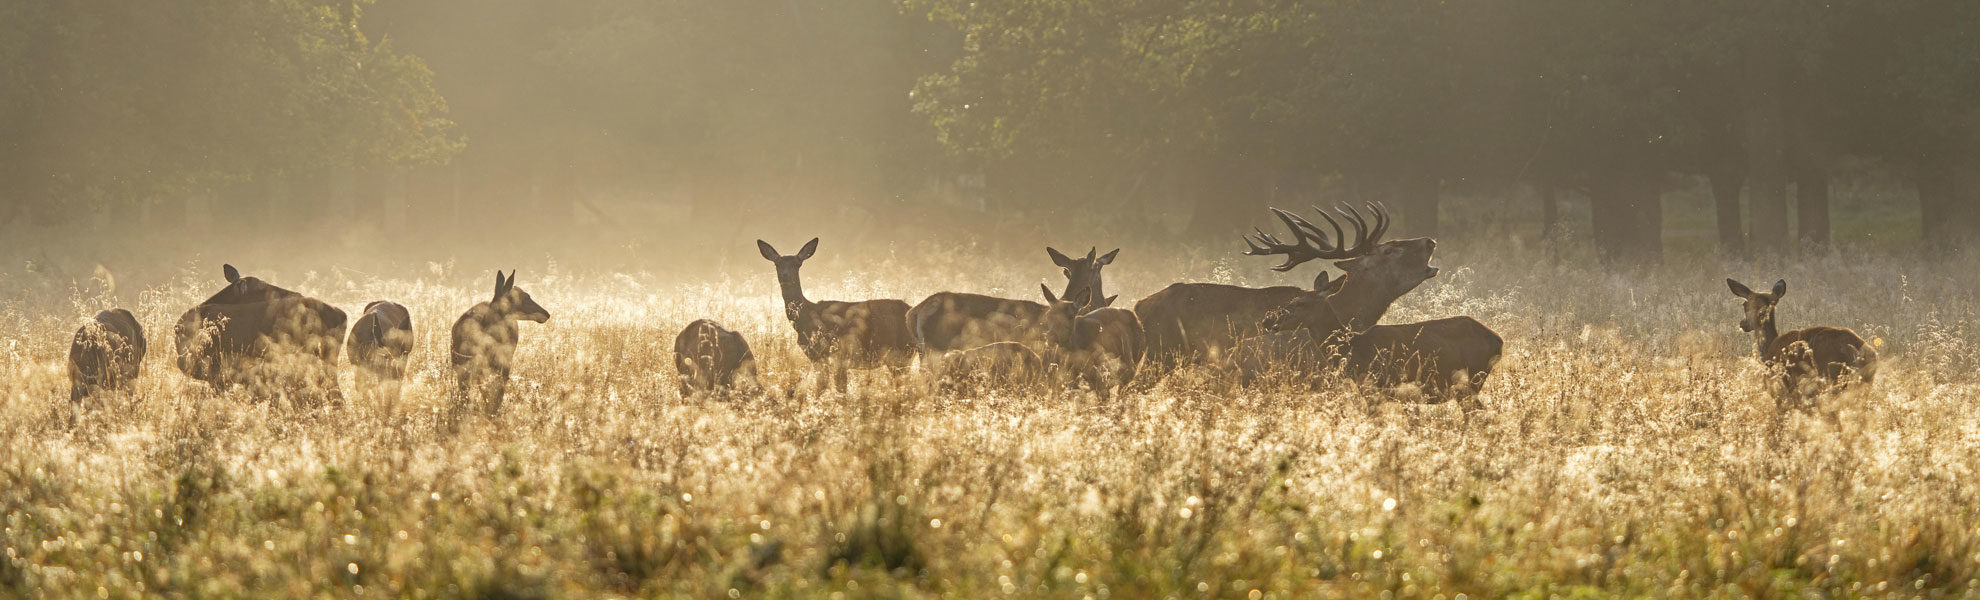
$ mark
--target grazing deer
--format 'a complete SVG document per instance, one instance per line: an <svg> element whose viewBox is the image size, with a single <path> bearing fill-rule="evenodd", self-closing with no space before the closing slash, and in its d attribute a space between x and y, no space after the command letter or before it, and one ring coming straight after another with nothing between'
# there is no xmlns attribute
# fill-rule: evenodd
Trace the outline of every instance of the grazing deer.
<svg viewBox="0 0 1980 600"><path fill-rule="evenodd" d="M121 307L100 312L74 334L69 356L69 375L72 386L71 401L78 402L100 391L128 391L140 373L147 346L142 328L132 313Z"/></svg>
<svg viewBox="0 0 1980 600"><path fill-rule="evenodd" d="M898 299L881 299L853 302L808 300L804 295L799 277L800 266L816 251L819 240L815 238L805 244L795 256L784 256L764 240L756 241L762 256L774 264L784 301L785 313L797 333L799 344L808 359L829 369L833 384L838 391L846 390L848 368L867 369L885 367L898 370L911 364L915 353L914 338L907 325L908 304Z"/></svg>
<svg viewBox="0 0 1980 600"><path fill-rule="evenodd" d="M1393 301L1435 275L1439 269L1428 265L1437 243L1429 238L1380 241L1389 226L1389 215L1380 204L1369 204L1374 221L1372 228L1358 211L1349 206L1335 211L1355 229L1351 241L1334 217L1319 211L1334 230L1331 237L1309 221L1277 208L1271 210L1295 235L1291 244L1259 231L1255 239L1247 236L1248 256L1284 255L1286 259L1273 270L1285 272L1314 259L1332 259L1346 274L1337 282L1327 282L1324 272L1311 290L1287 286L1256 288L1200 283L1176 283L1137 303L1133 309L1147 329L1148 368L1158 377L1188 361L1220 362L1237 341L1262 332L1258 325L1271 312L1304 295L1333 291L1332 307L1340 312L1342 324L1364 327L1379 320Z"/></svg>
<svg viewBox="0 0 1980 600"><path fill-rule="evenodd" d="M374 301L367 305L358 319L353 323L346 347L347 360L355 367L359 386L370 388L382 383L390 383L396 393L397 384L404 378L414 341L414 336L409 312L404 306L388 301Z"/></svg>
<svg viewBox="0 0 1980 600"><path fill-rule="evenodd" d="M1066 369L1083 380L1103 400L1109 398L1113 388L1125 386L1133 380L1145 353L1145 329L1133 311L1121 308L1103 307L1080 316L1074 321L1063 348Z"/></svg>
<svg viewBox="0 0 1980 600"><path fill-rule="evenodd" d="M519 322L525 320L545 324L551 315L525 291L516 287L514 271L505 276L498 270L492 299L475 305L465 312L454 324L451 331L451 365L457 376L456 401L465 403L472 388L478 386L489 403L488 410L491 414L498 413L503 402L519 337Z"/></svg>
<svg viewBox="0 0 1980 600"><path fill-rule="evenodd" d="M757 373L753 354L743 337L712 320L700 319L689 324L677 337L674 345L675 363L681 393L684 398L697 391L716 392L741 386L755 386Z"/></svg>
<svg viewBox="0 0 1980 600"><path fill-rule="evenodd" d="M1104 255L1097 256L1097 247L1092 247L1084 258L1072 259L1053 248L1047 247L1048 254L1055 264L1061 268L1068 281L1061 298L1085 297L1089 298L1082 310L1087 311L1111 305L1115 298L1104 295L1101 273L1102 267L1111 264L1121 250L1116 249Z"/></svg>
<svg viewBox="0 0 1980 600"><path fill-rule="evenodd" d="M1047 304L966 293L942 292L929 296L909 311L907 317L925 365L932 360L938 360L945 353L1001 342L1019 342L1038 351L1048 350L1066 335L1081 306L1088 303L1089 298L1059 298L1041 284Z"/></svg>
<svg viewBox="0 0 1980 600"><path fill-rule="evenodd" d="M943 371L940 377L942 389L953 391L983 388L1007 390L1023 390L1042 383L1046 374L1045 362L1037 352L1018 342L997 342L968 349L948 355L943 363Z"/></svg>
<svg viewBox="0 0 1980 600"><path fill-rule="evenodd" d="M1754 292L1744 285L1729 278L1726 282L1734 295L1743 299L1745 316L1740 323L1741 330L1753 333L1758 355L1766 365L1783 369L1776 391L1777 398L1805 396L1823 387L1845 387L1857 381L1867 386L1873 383L1878 358L1875 350L1854 332L1846 328L1820 326L1779 333L1776 326L1776 307L1786 291L1785 280L1777 281L1769 293Z"/></svg>
<svg viewBox="0 0 1980 600"><path fill-rule="evenodd" d="M235 266L223 265L228 286L185 313L175 325L176 364L188 376L223 390L243 384L259 392L288 392L297 405L312 406L324 399L341 400L336 374L337 357L344 343L346 313L321 301L267 283L257 278L241 276Z"/></svg>

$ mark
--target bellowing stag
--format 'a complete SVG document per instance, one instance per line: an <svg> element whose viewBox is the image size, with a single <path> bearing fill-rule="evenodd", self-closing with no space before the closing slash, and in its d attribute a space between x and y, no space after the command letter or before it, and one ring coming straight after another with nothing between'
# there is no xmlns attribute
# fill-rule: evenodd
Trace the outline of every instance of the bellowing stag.
<svg viewBox="0 0 1980 600"><path fill-rule="evenodd" d="M1321 210L1320 215L1333 227L1332 237L1307 220L1280 209L1271 210L1291 231L1295 240L1288 244L1260 231L1255 238L1245 238L1249 248L1244 254L1254 256L1283 255L1287 258L1273 270L1285 272L1314 259L1332 259L1346 273L1339 283L1333 308L1340 310L1343 324L1371 324L1377 322L1395 300L1438 272L1428 264L1437 243L1429 237L1381 242L1390 222L1385 208L1371 203L1372 228L1352 206L1335 211L1355 229L1351 241L1334 218ZM1148 375L1159 376L1187 362L1222 362L1238 340L1260 334L1259 323L1273 311L1306 294L1324 292L1330 287L1322 276L1312 290L1286 286L1258 288L1202 283L1176 283L1137 303L1133 309L1147 330Z"/></svg>
<svg viewBox="0 0 1980 600"><path fill-rule="evenodd" d="M755 386L757 374L753 353L742 336L709 319L699 319L689 324L677 337L674 344L675 362L681 395L686 398L696 392L714 392L745 386Z"/></svg>
<svg viewBox="0 0 1980 600"><path fill-rule="evenodd" d="M1048 255L1067 278L1067 285L1058 297L1065 298L1083 297L1087 299L1081 311L1087 311L1111 305L1115 298L1104 295L1101 272L1104 266L1111 264L1121 250L1116 249L1104 255L1097 255L1097 247L1090 248L1088 256L1077 259L1071 258L1051 247L1047 247Z"/></svg>
<svg viewBox="0 0 1980 600"><path fill-rule="evenodd" d="M1873 384L1878 362L1876 350L1850 329L1820 326L1780 333L1777 329L1775 316L1777 305L1786 292L1785 280L1778 280L1770 292L1755 292L1739 282L1727 278L1727 283L1733 294L1744 300L1744 317L1740 323L1741 329L1754 335L1757 354L1767 366L1782 369L1777 385L1773 389L1776 397L1783 400L1813 395L1831 387L1842 388L1858 382L1866 386Z"/></svg>
<svg viewBox="0 0 1980 600"><path fill-rule="evenodd" d="M811 301L805 297L799 277L800 267L816 250L819 240L815 238L805 244L796 255L784 256L766 242L757 240L760 254L774 265L784 301L785 313L797 333L800 346L809 360L827 369L836 389L844 392L847 382L847 370L885 367L901 370L911 364L915 353L914 337L908 328L906 316L910 308L903 300L880 299L857 302Z"/></svg>
<svg viewBox="0 0 1980 600"><path fill-rule="evenodd" d="M380 384L388 384L394 388L404 378L414 338L409 312L404 306L388 301L374 301L366 306L359 318L353 323L346 348L347 359L355 368L360 387L373 387Z"/></svg>
<svg viewBox="0 0 1980 600"><path fill-rule="evenodd" d="M451 329L451 364L457 376L456 401L465 403L473 387L479 387L488 403L490 414L499 412L505 395L519 338L519 322L525 320L541 323L547 322L551 315L525 291L515 286L514 271L505 276L498 270L492 300L474 305L458 319Z"/></svg>
<svg viewBox="0 0 1980 600"><path fill-rule="evenodd" d="M72 386L71 402L79 402L99 391L128 391L141 372L143 359L146 353L146 340L141 326L129 310L116 308L102 311L75 333L70 350L69 374Z"/></svg>
<svg viewBox="0 0 1980 600"><path fill-rule="evenodd" d="M258 392L287 391L297 405L315 405L325 396L333 400L341 399L336 376L336 361L344 341L346 313L316 299L272 285L253 277L242 277L232 265L223 266L228 286L184 314L174 327L178 367L189 376L224 390L236 385L248 385Z"/></svg>

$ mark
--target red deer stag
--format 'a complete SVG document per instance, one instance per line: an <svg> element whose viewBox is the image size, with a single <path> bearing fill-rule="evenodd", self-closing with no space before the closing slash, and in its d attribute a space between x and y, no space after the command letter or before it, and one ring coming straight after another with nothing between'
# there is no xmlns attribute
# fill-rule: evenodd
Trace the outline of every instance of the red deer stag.
<svg viewBox="0 0 1980 600"><path fill-rule="evenodd" d="M846 388L849 368L864 369L883 367L899 370L911 364L915 353L914 338L907 325L908 304L898 299L880 299L857 302L811 301L803 294L799 273L804 262L815 253L819 240L815 238L805 244L796 255L784 256L762 239L757 241L761 255L774 264L784 303L785 313L797 333L799 344L808 359L828 369L833 386L842 393Z"/></svg>
<svg viewBox="0 0 1980 600"><path fill-rule="evenodd" d="M258 393L287 393L297 406L314 406L326 398L340 401L336 372L337 359L344 343L346 313L314 298L271 285L255 277L244 277L231 265L223 266L228 286L182 315L175 327L177 366L190 377L224 390L240 384Z"/></svg>
<svg viewBox="0 0 1980 600"><path fill-rule="evenodd" d="M1342 311L1345 323L1366 324L1377 322L1392 302L1438 272L1428 264L1437 244L1429 237L1381 242L1390 222L1385 208L1371 203L1372 228L1352 206L1335 210L1354 227L1351 241L1334 218L1320 211L1334 231L1331 238L1317 226L1284 210L1271 210L1293 232L1294 243L1286 243L1260 231L1255 239L1247 237L1247 256L1285 255L1286 259L1273 270L1285 272L1314 259L1332 259L1345 271L1333 307ZM1258 324L1271 312L1313 290L1287 286L1252 288L1206 283L1176 283L1137 303L1133 309L1147 329L1147 363L1141 380L1148 381L1188 362L1219 362L1238 340L1259 334ZM1315 291L1329 289L1324 274L1316 280Z"/></svg>
<svg viewBox="0 0 1980 600"><path fill-rule="evenodd" d="M456 396L457 406L466 402L473 387L481 388L491 414L498 413L503 402L519 338L519 322L525 320L541 323L547 322L551 315L525 291L515 286L514 271L505 276L498 270L492 299L475 305L463 314L451 328L450 363L457 377Z"/></svg>
<svg viewBox="0 0 1980 600"><path fill-rule="evenodd" d="M696 392L716 393L724 390L756 385L757 373L753 353L742 336L709 319L699 319L689 324L676 338L674 347L677 375L682 396L687 397Z"/></svg>
<svg viewBox="0 0 1980 600"><path fill-rule="evenodd" d="M1111 264L1121 250L1116 249L1104 255L1097 255L1097 247L1090 248L1089 253L1084 258L1072 259L1053 248L1047 247L1048 255L1068 279L1064 292L1059 295L1060 298L1084 297L1088 299L1081 311L1088 311L1111 305L1116 298L1104 295L1101 271L1104 266Z"/></svg>
<svg viewBox="0 0 1980 600"><path fill-rule="evenodd" d="M1739 282L1727 278L1727 283L1733 294L1743 299L1745 316L1740 323L1741 330L1753 333L1758 355L1768 367L1783 369L1774 391L1779 399L1811 396L1830 387L1843 388L1859 381L1866 386L1873 383L1878 361L1877 352L1851 329L1819 326L1779 333L1776 324L1776 307L1786 291L1785 280L1777 281L1770 292L1755 292Z"/></svg>
<svg viewBox="0 0 1980 600"><path fill-rule="evenodd" d="M69 374L72 386L71 401L79 402L100 391L128 391L142 371L142 361L146 353L146 340L141 326L129 310L116 308L102 311L75 333L69 356Z"/></svg>

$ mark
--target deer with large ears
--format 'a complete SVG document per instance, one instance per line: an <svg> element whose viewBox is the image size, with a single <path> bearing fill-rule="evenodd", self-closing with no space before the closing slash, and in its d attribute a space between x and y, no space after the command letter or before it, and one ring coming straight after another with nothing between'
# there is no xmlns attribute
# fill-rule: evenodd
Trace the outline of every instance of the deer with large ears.
<svg viewBox="0 0 1980 600"><path fill-rule="evenodd" d="M774 264L784 302L785 314L798 335L799 344L808 359L829 371L834 387L840 391L846 390L848 369L869 369L883 367L899 370L910 365L915 355L914 338L907 325L908 304L898 299L878 299L855 302L831 301L812 301L805 297L799 276L800 268L816 251L820 239L812 238L795 255L785 256L764 240L756 241L761 255Z"/></svg>
<svg viewBox="0 0 1980 600"><path fill-rule="evenodd" d="M1372 222L1351 206L1334 210L1354 228L1351 237L1327 211L1318 211L1331 227L1331 235L1312 223L1283 209L1271 211L1295 236L1290 244L1261 231L1246 239L1248 256L1284 255L1285 261L1272 269L1285 273L1306 262L1318 259L1333 260L1346 274L1337 282L1329 282L1323 272L1311 290L1288 286L1253 288L1207 283L1176 283L1138 302L1133 309L1147 330L1147 362L1140 380L1151 381L1186 362L1222 362L1238 340L1258 335L1265 316L1305 294L1331 293L1343 325L1365 327L1378 321L1394 300L1439 272L1428 264L1437 243L1429 238L1381 241L1390 221L1384 206L1368 204Z"/></svg>
<svg viewBox="0 0 1980 600"><path fill-rule="evenodd" d="M1769 292L1756 292L1729 277L1726 282L1732 293L1744 301L1744 315L1739 327L1754 336L1758 355L1766 365L1783 369L1775 391L1778 398L1804 396L1828 387L1843 387L1859 381L1866 386L1873 383L1878 360L1876 351L1854 332L1846 328L1820 326L1779 333L1776 324L1776 307L1788 289L1784 280L1777 281Z"/></svg>
<svg viewBox="0 0 1980 600"><path fill-rule="evenodd" d="M1097 255L1097 247L1091 247L1087 256L1077 259L1071 258L1052 247L1047 247L1048 255L1068 279L1066 286L1059 297L1064 298L1078 297L1082 294L1088 299L1085 306L1081 307L1084 312L1103 307L1110 306L1117 297L1104 296L1101 269L1115 260L1120 251L1116 249L1104 255Z"/></svg>
<svg viewBox="0 0 1980 600"><path fill-rule="evenodd" d="M506 277L498 270L492 300L477 304L464 313L453 325L451 333L451 364L457 376L457 402L466 402L474 386L481 389L491 414L499 411L504 398L519 337L519 321L547 322L551 315L525 291L515 286L515 276L513 270Z"/></svg>

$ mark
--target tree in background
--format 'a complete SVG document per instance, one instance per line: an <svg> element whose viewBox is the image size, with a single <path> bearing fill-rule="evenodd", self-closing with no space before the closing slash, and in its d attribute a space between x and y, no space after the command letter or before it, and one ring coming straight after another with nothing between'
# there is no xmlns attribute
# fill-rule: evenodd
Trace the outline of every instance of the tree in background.
<svg viewBox="0 0 1980 600"><path fill-rule="evenodd" d="M443 163L462 147L443 101L430 85L431 74L418 59L395 51L389 42L372 43L355 27L361 1L299 1L244 3L211 0L171 3L126 0L66 0L0 5L0 164L0 193L19 201L38 222L54 222L74 214L77 206L124 207L153 197L190 193L271 174L347 166Z"/></svg>

